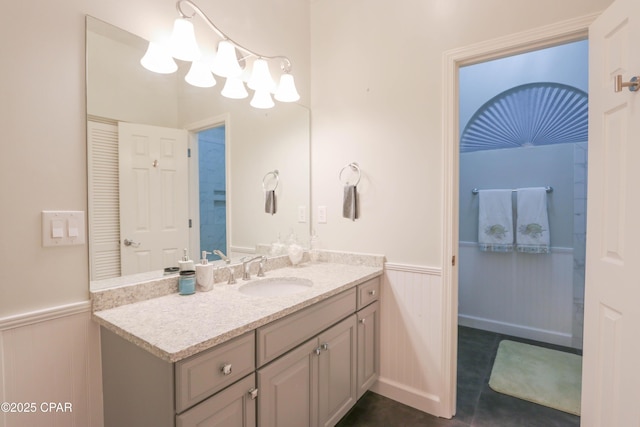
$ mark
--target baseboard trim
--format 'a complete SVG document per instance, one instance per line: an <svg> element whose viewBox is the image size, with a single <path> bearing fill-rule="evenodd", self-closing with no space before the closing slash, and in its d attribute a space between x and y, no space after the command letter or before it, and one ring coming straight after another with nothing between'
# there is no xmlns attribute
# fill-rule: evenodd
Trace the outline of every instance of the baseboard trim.
<svg viewBox="0 0 640 427"><path fill-rule="evenodd" d="M91 311L91 301L89 300L38 310L0 318L0 331L11 329L60 318Z"/></svg>
<svg viewBox="0 0 640 427"><path fill-rule="evenodd" d="M447 417L442 413L443 409L441 400L439 396L435 395L416 389L386 378L380 377L376 383L372 386L371 391L414 408L433 415L441 417Z"/></svg>
<svg viewBox="0 0 640 427"><path fill-rule="evenodd" d="M573 336L572 334L530 327L471 316L459 314L458 319L458 325L465 326L518 337L540 341L562 346L573 347Z"/></svg>

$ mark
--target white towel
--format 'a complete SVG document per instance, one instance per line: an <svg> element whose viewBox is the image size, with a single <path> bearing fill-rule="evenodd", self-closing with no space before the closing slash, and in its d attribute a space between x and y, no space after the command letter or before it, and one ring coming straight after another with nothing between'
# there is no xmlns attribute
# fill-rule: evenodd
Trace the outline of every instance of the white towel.
<svg viewBox="0 0 640 427"><path fill-rule="evenodd" d="M547 194L545 188L525 188L517 190L517 200L516 251L526 253L549 253L550 241L549 227L547 209Z"/></svg>
<svg viewBox="0 0 640 427"><path fill-rule="evenodd" d="M479 190L479 218L478 241L480 250L490 252L508 252L513 250L513 237L512 190Z"/></svg>

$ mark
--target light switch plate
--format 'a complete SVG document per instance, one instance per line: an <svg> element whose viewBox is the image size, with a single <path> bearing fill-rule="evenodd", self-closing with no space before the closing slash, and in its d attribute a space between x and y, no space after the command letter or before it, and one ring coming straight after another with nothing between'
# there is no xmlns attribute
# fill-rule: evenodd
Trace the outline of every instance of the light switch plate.
<svg viewBox="0 0 640 427"><path fill-rule="evenodd" d="M318 206L318 223L322 224L326 224L327 222L327 210L326 206L322 205L324 206Z"/></svg>
<svg viewBox="0 0 640 427"><path fill-rule="evenodd" d="M85 217L85 213L82 211L42 211L42 244L44 247L53 246L81 245L86 244Z"/></svg>

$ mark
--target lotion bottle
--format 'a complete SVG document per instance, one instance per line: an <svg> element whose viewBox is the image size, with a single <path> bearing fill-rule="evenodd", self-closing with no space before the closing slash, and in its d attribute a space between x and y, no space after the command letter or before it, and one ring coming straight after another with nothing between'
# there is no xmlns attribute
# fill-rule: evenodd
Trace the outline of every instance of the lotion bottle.
<svg viewBox="0 0 640 427"><path fill-rule="evenodd" d="M199 264L195 265L196 273L196 280L197 290L204 292L209 291L213 289L213 264L209 264L207 257L207 254L211 254L212 252L202 251L202 257Z"/></svg>
<svg viewBox="0 0 640 427"><path fill-rule="evenodd" d="M178 261L179 266L179 270L180 272L185 271L193 271L194 269L194 263L193 261L189 259L189 257L187 253L187 249L185 247L184 252L183 259Z"/></svg>

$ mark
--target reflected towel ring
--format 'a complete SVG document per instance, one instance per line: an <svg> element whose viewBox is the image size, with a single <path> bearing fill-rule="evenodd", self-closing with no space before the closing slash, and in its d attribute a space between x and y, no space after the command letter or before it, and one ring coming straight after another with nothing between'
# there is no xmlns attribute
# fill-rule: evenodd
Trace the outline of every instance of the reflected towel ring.
<svg viewBox="0 0 640 427"><path fill-rule="evenodd" d="M354 185L355 187L360 182L361 176L361 170L357 162L351 162L343 167L340 171L339 175L339 179L342 183L342 175L345 170L345 169L350 168L353 172L357 172L357 179ZM349 181L347 180L345 184L345 185L349 185Z"/></svg>
<svg viewBox="0 0 640 427"><path fill-rule="evenodd" d="M273 171L269 172L264 175L262 184L264 191L274 191L277 189L279 182L279 173L278 169ZM267 178L272 174L274 178L275 176L276 183L275 181L275 185L272 190L267 190L266 186L266 182Z"/></svg>

